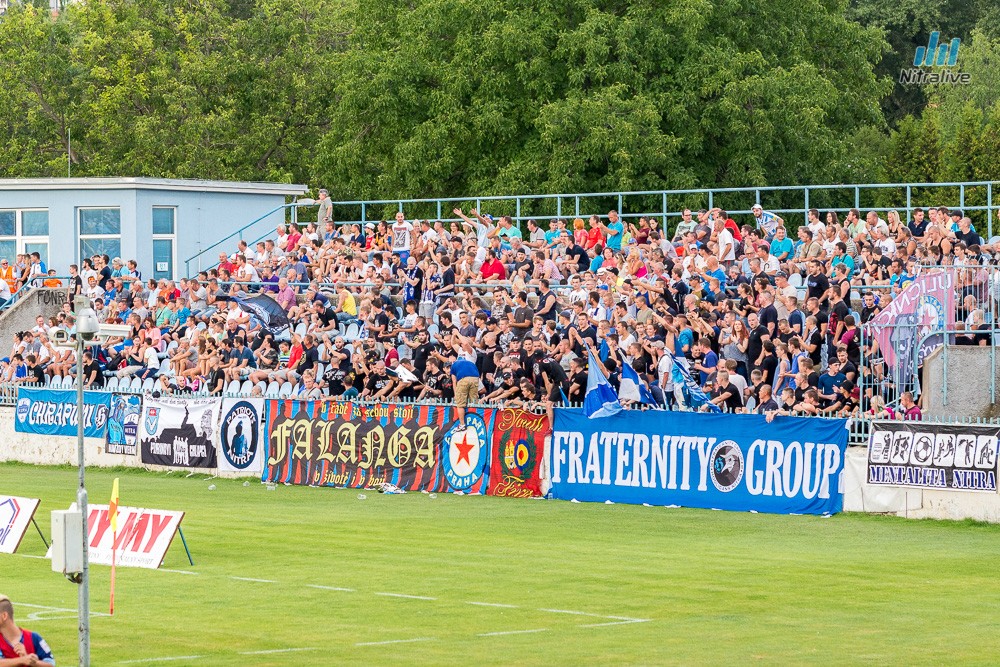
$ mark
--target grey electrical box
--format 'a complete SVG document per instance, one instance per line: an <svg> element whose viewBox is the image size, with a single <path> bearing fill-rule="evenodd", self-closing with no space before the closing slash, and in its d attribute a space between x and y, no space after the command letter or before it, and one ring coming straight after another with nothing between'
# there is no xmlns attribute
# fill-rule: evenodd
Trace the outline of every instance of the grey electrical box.
<svg viewBox="0 0 1000 667"><path fill-rule="evenodd" d="M76 509L51 511L51 535L52 539L51 552L52 556L51 563L53 571L63 574L71 574L83 572L83 539L82 514Z"/></svg>

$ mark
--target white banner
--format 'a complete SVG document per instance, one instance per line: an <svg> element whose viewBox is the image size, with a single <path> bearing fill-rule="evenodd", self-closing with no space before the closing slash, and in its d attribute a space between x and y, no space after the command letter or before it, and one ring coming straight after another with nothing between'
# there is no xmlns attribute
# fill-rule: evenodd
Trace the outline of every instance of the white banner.
<svg viewBox="0 0 1000 667"><path fill-rule="evenodd" d="M261 474L267 447L263 434L264 418L264 398L253 398L239 399L227 398L222 401L221 420L218 430L217 446L218 452L218 469L223 472L236 472Z"/></svg>
<svg viewBox="0 0 1000 667"><path fill-rule="evenodd" d="M37 508L40 503L39 499L0 495L0 553L14 554L20 544Z"/></svg>
<svg viewBox="0 0 1000 667"><path fill-rule="evenodd" d="M156 569L160 567L184 516L181 512L119 506L118 510L117 533L113 535L110 522L108 505L92 505L88 505L89 546L89 559L92 564L112 565L112 551L118 566Z"/></svg>
<svg viewBox="0 0 1000 667"><path fill-rule="evenodd" d="M152 398L146 395L143 399L142 416L139 425L139 437L141 460L146 464L180 467L217 468L216 439L215 434L221 399L215 398L200 399Z"/></svg>

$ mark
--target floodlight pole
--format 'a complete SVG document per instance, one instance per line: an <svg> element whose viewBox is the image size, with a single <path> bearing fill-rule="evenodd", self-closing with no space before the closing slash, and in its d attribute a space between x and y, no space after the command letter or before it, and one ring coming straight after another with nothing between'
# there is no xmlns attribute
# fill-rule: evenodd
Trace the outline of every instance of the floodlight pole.
<svg viewBox="0 0 1000 667"><path fill-rule="evenodd" d="M77 504L82 516L82 538L83 542L82 565L79 593L79 667L90 667L89 590L89 563L88 544L89 540L88 517L88 497L85 485L85 459L84 444L85 422L83 355L84 351L84 337L78 333L76 337L77 358L76 362L77 378L77 416L78 426L77 433L79 484ZM90 308L89 300L83 296L75 296L75 312L79 314L85 308Z"/></svg>

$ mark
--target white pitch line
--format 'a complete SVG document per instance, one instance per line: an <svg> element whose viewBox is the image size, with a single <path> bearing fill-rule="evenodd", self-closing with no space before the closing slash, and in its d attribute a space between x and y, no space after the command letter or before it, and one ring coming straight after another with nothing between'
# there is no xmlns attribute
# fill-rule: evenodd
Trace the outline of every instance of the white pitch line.
<svg viewBox="0 0 1000 667"><path fill-rule="evenodd" d="M313 651L320 650L316 648L304 647L300 648L290 648L282 649L262 650L238 652L238 655L262 655L277 654L297 652Z"/></svg>
<svg viewBox="0 0 1000 667"><path fill-rule="evenodd" d="M33 555L27 554L14 554L16 555L25 558L36 559L47 560L46 556Z"/></svg>
<svg viewBox="0 0 1000 667"><path fill-rule="evenodd" d="M200 575L200 572L187 571L174 569L158 568L159 571L165 572L176 573L186 575L196 575L194 576Z"/></svg>
<svg viewBox="0 0 1000 667"><path fill-rule="evenodd" d="M234 576L229 577L234 580L250 582L261 583L272 583L270 584L278 583L277 581L264 579L240 577Z"/></svg>
<svg viewBox="0 0 1000 667"><path fill-rule="evenodd" d="M307 584L306 587L322 590L336 591L345 592L355 592L355 589L342 587L325 586L321 585L315 585Z"/></svg>
<svg viewBox="0 0 1000 667"><path fill-rule="evenodd" d="M629 620L615 621L605 623L591 624L580 625L579 627L590 628L613 626L638 623L643 623L652 621L654 619L633 619Z"/></svg>
<svg viewBox="0 0 1000 667"><path fill-rule="evenodd" d="M520 630L510 631L503 631L477 634L477 636L482 637L504 636L511 635L526 634L537 633L547 631L546 627L539 629Z"/></svg>
<svg viewBox="0 0 1000 667"><path fill-rule="evenodd" d="M178 656L170 657L150 658L124 661L118 662L119 665L132 664L140 664L158 662L164 662L186 660L195 660L203 658L205 656L197 655L192 655L188 656Z"/></svg>
<svg viewBox="0 0 1000 667"><path fill-rule="evenodd" d="M497 603L482 602L478 601L467 601L466 603L471 605L487 607L504 608L510 608L512 609L519 607L516 605Z"/></svg>
<svg viewBox="0 0 1000 667"><path fill-rule="evenodd" d="M371 646L376 646L396 644L432 641L436 639L432 637L430 638L418 638L412 639L394 640L374 642L364 642L355 644L356 647Z"/></svg>
<svg viewBox="0 0 1000 667"><path fill-rule="evenodd" d="M637 622L651 619L637 619L630 617L597 614L585 612L570 610L550 609L542 608L537 611L546 612L585 616L596 618L611 619L632 622Z"/></svg>
<svg viewBox="0 0 1000 667"><path fill-rule="evenodd" d="M375 595L389 597L433 601L437 600L437 598L433 597L413 595L395 593L387 592L376 592Z"/></svg>

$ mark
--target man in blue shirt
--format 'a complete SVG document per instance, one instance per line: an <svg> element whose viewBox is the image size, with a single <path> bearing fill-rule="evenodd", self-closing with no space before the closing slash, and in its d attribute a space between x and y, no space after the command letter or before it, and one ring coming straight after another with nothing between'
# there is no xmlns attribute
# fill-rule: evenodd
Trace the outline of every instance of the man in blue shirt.
<svg viewBox="0 0 1000 667"><path fill-rule="evenodd" d="M830 359L828 367L828 372L818 378L818 391L824 407L831 405L838 399L837 391L847 378L840 371L840 364L838 359Z"/></svg>
<svg viewBox="0 0 1000 667"><path fill-rule="evenodd" d="M619 217L617 211L611 210L608 214L608 225L601 223L600 226L606 237L606 247L610 248L616 252L621 251L624 231L624 226Z"/></svg>
<svg viewBox="0 0 1000 667"><path fill-rule="evenodd" d="M47 643L39 634L26 629L20 628L14 623L14 613L13 606L9 598L4 595L0 595L0 664L14 666L23 665L28 666L44 664L49 665L55 665L55 660Z"/></svg>
<svg viewBox="0 0 1000 667"><path fill-rule="evenodd" d="M460 357L450 365L455 398L455 403L458 413L459 428L463 430L465 426L466 408L469 403L478 400L480 380L479 371L474 363L464 358Z"/></svg>

